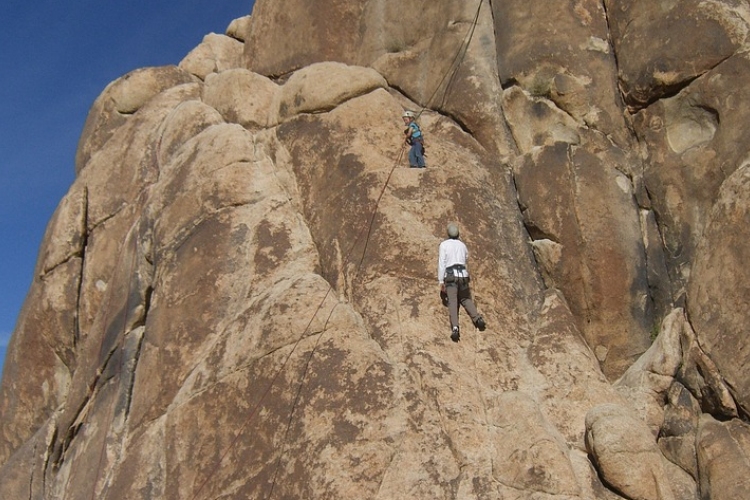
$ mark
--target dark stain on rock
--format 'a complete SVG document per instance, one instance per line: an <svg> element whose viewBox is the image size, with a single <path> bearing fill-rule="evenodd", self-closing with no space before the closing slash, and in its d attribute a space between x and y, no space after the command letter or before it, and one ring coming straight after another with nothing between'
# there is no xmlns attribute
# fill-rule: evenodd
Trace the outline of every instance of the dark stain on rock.
<svg viewBox="0 0 750 500"><path fill-rule="evenodd" d="M255 240L258 248L255 254L254 261L257 273L264 273L279 266L283 262L285 257L291 249L291 240L289 230L285 227L274 227L268 220L263 220L257 227L255 233Z"/></svg>
<svg viewBox="0 0 750 500"><path fill-rule="evenodd" d="M555 335L537 335L533 344L528 347L528 355L533 365L537 367L546 365L552 359L550 354L563 352L565 351L565 347L559 336Z"/></svg>
<svg viewBox="0 0 750 500"><path fill-rule="evenodd" d="M364 164L360 161L359 156L353 153L348 153L341 156L338 165L338 173L344 178L348 180L353 179L363 173L365 169Z"/></svg>

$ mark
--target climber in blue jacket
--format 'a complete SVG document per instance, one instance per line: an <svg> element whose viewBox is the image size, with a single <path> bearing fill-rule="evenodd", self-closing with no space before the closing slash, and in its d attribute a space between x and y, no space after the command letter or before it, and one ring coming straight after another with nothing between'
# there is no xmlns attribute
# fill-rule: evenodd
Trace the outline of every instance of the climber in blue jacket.
<svg viewBox="0 0 750 500"><path fill-rule="evenodd" d="M407 128L404 131L406 143L410 145L409 156L410 168L425 168L423 135L419 126L416 121L416 116L414 112L410 111L405 111L402 115L403 121Z"/></svg>

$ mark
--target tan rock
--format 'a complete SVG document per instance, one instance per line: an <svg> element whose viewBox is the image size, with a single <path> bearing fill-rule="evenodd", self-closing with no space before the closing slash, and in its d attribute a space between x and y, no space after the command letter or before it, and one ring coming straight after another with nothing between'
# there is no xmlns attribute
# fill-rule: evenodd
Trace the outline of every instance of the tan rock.
<svg viewBox="0 0 750 500"><path fill-rule="evenodd" d="M682 347L686 321L683 309L676 309L665 318L661 325L659 334L647 351L615 382L614 386L631 404L641 414L643 419L652 431L654 436L658 435L664 420L664 402L671 387L675 376L683 363L683 356Z"/></svg>
<svg viewBox="0 0 750 500"><path fill-rule="evenodd" d="M626 101L632 106L641 107L684 86L696 77L706 72L733 54L742 42L742 32L747 30L747 21L738 17L730 4L721 2L709 3L692 0L677 2L653 2L646 0L629 0L624 2L607 0L606 4L612 35L612 42L618 55L619 76Z"/></svg>
<svg viewBox="0 0 750 500"><path fill-rule="evenodd" d="M680 295L674 291L675 285L670 277L664 243L659 229L655 211L651 209L651 202L647 195L639 197L636 190L636 198L641 208L640 213L641 226L646 255L647 269L647 279L649 286L650 296L653 303L653 318L652 337L659 327L658 319L666 317L675 307L674 297ZM636 181L638 189L645 191L644 183Z"/></svg>
<svg viewBox="0 0 750 500"><path fill-rule="evenodd" d="M575 326L576 322L560 293L549 290L546 295L539 323L535 325L536 331L527 351L533 370L544 376L549 381L547 385L537 388L540 405L570 445L580 450L584 450L585 419L588 412L592 407L605 402L626 403L598 369L598 361ZM576 474L581 476L580 469Z"/></svg>
<svg viewBox="0 0 750 500"><path fill-rule="evenodd" d="M163 66L136 70L109 84L95 101L86 119L76 155L76 172L80 172L88 163L93 153L106 143L116 130L125 123L128 117L134 113L152 97L169 88L191 82L195 79L188 73L175 66Z"/></svg>
<svg viewBox="0 0 750 500"><path fill-rule="evenodd" d="M250 34L252 17L249 15L232 20L226 30L226 35L243 42L249 38Z"/></svg>
<svg viewBox="0 0 750 500"><path fill-rule="evenodd" d="M699 403L686 388L676 381L670 389L667 395L667 405L664 411L664 420L660 430L658 441L659 447L666 458L688 473L696 481L699 476L697 458L696 441L699 419L701 412Z"/></svg>
<svg viewBox="0 0 750 500"><path fill-rule="evenodd" d="M501 396L497 409L489 415L491 424L505 430L509 434L515 436L514 440L500 437L493 444L497 451L492 461L493 479L516 490L573 497L581 495L581 487L576 480L568 450L560 436L550 428L532 399L518 393L508 392ZM526 419L515 419L514 414L518 410L527 415Z"/></svg>
<svg viewBox="0 0 750 500"><path fill-rule="evenodd" d="M281 88L278 116L281 121L301 113L312 113L328 111L348 100L353 98L387 86L386 80L373 69L352 67L341 63L324 62L311 65L294 73ZM327 85L320 85L324 80Z"/></svg>
<svg viewBox="0 0 750 500"><path fill-rule="evenodd" d="M691 391L693 395L700 403L701 408L707 413L723 418L734 418L738 416L738 410L737 405L716 364L706 353L699 344L695 333L690 330L690 335L684 340L683 351L683 361L676 378Z"/></svg>
<svg viewBox="0 0 750 500"><path fill-rule="evenodd" d="M44 480L48 458L49 443L53 442L55 425L53 419L49 419L41 425L33 436L26 441L24 445L17 450L9 460L3 460L4 465L0 469L3 479L0 483L0 497L5 498L44 498L46 493Z"/></svg>
<svg viewBox="0 0 750 500"><path fill-rule="evenodd" d="M225 121L238 124L253 129L263 128L273 125L276 121L276 113L275 106L279 89L277 85L265 77L244 69L232 69L221 73L208 75L203 91L203 101L220 112Z"/></svg>
<svg viewBox="0 0 750 500"><path fill-rule="evenodd" d="M663 500L675 498L662 462L663 458L652 435L644 423L639 420L632 410L622 406L609 404L594 408L586 415L586 441L587 449L592 456L603 479L617 491L629 498Z"/></svg>
<svg viewBox="0 0 750 500"><path fill-rule="evenodd" d="M59 265L74 257L80 257L84 254L87 232L86 224L88 199L86 187L81 183L76 183L71 188L66 196L61 201L52 217L43 240L43 246L40 252L40 266L37 270L40 276L43 276Z"/></svg>
<svg viewBox="0 0 750 500"><path fill-rule="evenodd" d="M517 87L513 87L503 93L503 108L516 145L522 154L532 153L536 149L546 146L552 146L557 143L580 144L581 140L580 133L581 124L576 121L569 115L555 106L550 100L532 96Z"/></svg>
<svg viewBox="0 0 750 500"><path fill-rule="evenodd" d="M750 411L750 383L746 376L750 355L746 330L748 311L744 305L750 296L745 263L749 255L746 243L747 222L750 218L750 167L742 165L723 184L697 252L688 297L692 324L701 348L715 365L722 381L726 381L731 397L722 398L733 406L735 400L744 415L748 415Z"/></svg>
<svg viewBox="0 0 750 500"><path fill-rule="evenodd" d="M732 57L694 81L676 96L659 101L636 115L636 127L644 142L649 144L644 174L645 185L650 193L664 243L669 271L675 284L675 300L684 301L685 289L690 277L690 270L713 206L726 179L745 162L746 150L736 145L746 143L750 139L745 128L734 124L745 123L750 117L746 108L736 104L750 98L742 83L750 70L750 64L745 54Z"/></svg>
<svg viewBox="0 0 750 500"><path fill-rule="evenodd" d="M605 373L610 379L617 379L647 348L651 309L646 306L648 299L645 256L641 235L639 212L634 202L631 182L617 168L627 160L616 148L601 152L592 142L578 147L562 142L526 154L516 169L515 181L526 225L533 239L550 240L560 245L560 257L554 269L546 269L556 287L562 291L590 347L596 352Z"/></svg>
<svg viewBox="0 0 750 500"><path fill-rule="evenodd" d="M554 276L559 276L562 272L562 260L563 246L555 241L543 238L531 242L535 258L541 268L542 274L545 284L548 288L554 288L556 285Z"/></svg>
<svg viewBox="0 0 750 500"><path fill-rule="evenodd" d="M178 153L184 144L204 130L212 126L224 123L222 116L216 109L197 99L184 101L172 110L163 122L157 155L159 164L163 166L172 162L174 155Z"/></svg>
<svg viewBox="0 0 750 500"><path fill-rule="evenodd" d="M700 420L697 442L699 471L701 471L700 484L701 494L705 497L732 500L739 500L746 497L749 485L750 451L750 430L746 424L736 419L728 422L719 422L704 414Z"/></svg>
<svg viewBox="0 0 750 500"><path fill-rule="evenodd" d="M670 481L670 486L673 492L674 498L688 500L700 500L700 489L694 478L690 474L680 467L665 458L662 462L666 474Z"/></svg>
<svg viewBox="0 0 750 500"><path fill-rule="evenodd" d="M82 168L78 180L88 188L88 201L87 226L89 230L124 209L142 193L144 189L158 178L160 165L152 156L159 148L160 134L154 132L171 113L186 100L193 100L199 95L200 89L199 84L187 84L170 88L159 94L136 113L137 119L129 120L117 128Z"/></svg>
<svg viewBox="0 0 750 500"><path fill-rule="evenodd" d="M246 65L254 71L268 76L283 77L306 66L325 61L336 61L355 66L371 66L386 78L391 86L399 89L420 106L441 110L455 118L467 129L472 131L484 146L505 159L513 153L514 146L504 123L498 97L503 92L497 77L497 57L492 39L494 31L491 11L485 5L480 11L470 47L463 47L471 32L478 5L448 1L403 3L395 0L387 0L360 5L331 0L316 3L313 9L309 3L299 0L283 5L272 1L260 0L254 9L251 32L245 46ZM325 30L324 26L338 26Z"/></svg>
<svg viewBox="0 0 750 500"><path fill-rule="evenodd" d="M625 124L614 77L616 72L615 55L609 44L607 13L601 3L593 0L581 0L551 9L546 3L512 0L492 3L495 26L499 78L505 86L515 84L534 96L547 98L577 122L600 131L613 138L620 147L628 146L632 139L624 131Z"/></svg>
<svg viewBox="0 0 750 500"><path fill-rule="evenodd" d="M17 449L23 446L69 397L72 374L77 364L77 332L75 315L82 262L81 257L74 257L57 266L42 278L36 278L33 282L7 350L0 392L0 421L4 422L0 430L0 463L5 464Z"/></svg>
<svg viewBox="0 0 750 500"><path fill-rule="evenodd" d="M214 34L205 35L202 42L187 55L179 64L180 68L204 80L210 74L241 67L243 58L243 43L229 36Z"/></svg>

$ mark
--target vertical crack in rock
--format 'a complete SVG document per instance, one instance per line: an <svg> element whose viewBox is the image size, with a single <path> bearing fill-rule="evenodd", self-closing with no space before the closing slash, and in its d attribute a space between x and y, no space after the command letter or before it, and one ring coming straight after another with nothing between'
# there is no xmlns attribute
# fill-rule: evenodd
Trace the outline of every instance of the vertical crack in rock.
<svg viewBox="0 0 750 500"><path fill-rule="evenodd" d="M601 4L604 14L605 21L607 29L607 42L612 53L615 64L615 78L617 78L618 82L617 88L619 92L620 102L625 103L625 94L623 91L619 76L620 68L618 55L612 36L612 31L609 11L607 5L607 0L601 0Z"/></svg>
<svg viewBox="0 0 750 500"><path fill-rule="evenodd" d="M133 357L127 373L128 379L125 385L125 400L123 420L126 423L130 414L131 406L132 405L136 374L142 350L143 343L145 338L145 325L150 306L151 297L154 289L150 286L146 290L143 318L142 326L144 327L139 335L134 347Z"/></svg>
<svg viewBox="0 0 750 500"><path fill-rule="evenodd" d="M71 422L61 439L52 456L53 470L59 470L63 463L65 462L67 453L73 441L78 434L87 416L90 409L89 405L97 392L97 388L101 373L98 371L93 381L88 387L88 392L71 418Z"/></svg>
<svg viewBox="0 0 750 500"><path fill-rule="evenodd" d="M106 332L103 336L102 342L106 343L108 337L113 337L110 341L112 345L108 350L104 359L96 372L93 380L89 385L87 393L73 416L72 421L65 434L59 449L55 454L54 461L57 470L65 460L67 451L87 418L90 406L101 388L109 380L117 376L124 377L125 373L122 368L111 373L104 379L104 374L109 372L109 364L117 352L121 350L121 363L125 363L126 349L123 345L129 332L145 323L145 316L150 306L151 286L147 285L141 300L143 304L136 305L133 309L136 313L135 317L129 318L131 312L130 303L132 292L133 279L138 273L136 261L139 247L131 231L129 239L133 241L132 248L127 247L132 253L132 258L125 275L128 282L126 290L126 299L122 315L122 328L113 329L113 324L105 324ZM131 399L129 394L132 390L133 377L131 373L130 385L126 390L127 410ZM137 351L139 351L143 335L137 343ZM133 326L132 330L128 328L130 322ZM152 277L148 276L149 283Z"/></svg>
<svg viewBox="0 0 750 500"><path fill-rule="evenodd" d="M74 322L74 330L73 347L77 349L81 336L81 320L82 310L81 312L82 303L83 285L88 246L90 234L88 229L89 215L89 204L88 187L84 187L83 225L82 226L83 230L80 256L81 262L77 293L75 307Z"/></svg>
<svg viewBox="0 0 750 500"><path fill-rule="evenodd" d="M33 485L37 467L36 460L37 462L37 443L35 443L33 449L33 455L32 453L33 458L30 465L30 471L28 483L28 500L34 500L33 489Z"/></svg>
<svg viewBox="0 0 750 500"><path fill-rule="evenodd" d="M51 425L51 431L47 433L47 440L44 455L44 461L42 469L42 491L46 491L47 489L46 485L48 472L55 469L52 459L53 454L55 451L55 444L57 440L58 432L58 425Z"/></svg>
<svg viewBox="0 0 750 500"><path fill-rule="evenodd" d="M570 209L576 222L576 239L582 250L584 256L588 251L586 248L586 240L581 234L582 220L579 211L577 191L579 184L576 172L573 155L572 156L574 145L568 145L567 150L567 164L569 169L570 185L571 192L570 199L574 201ZM582 286L584 314L583 319L583 333L588 345L588 337L585 333L587 325L590 323L592 314L591 312L592 294L591 287L592 279L588 259L584 258L581 263Z"/></svg>

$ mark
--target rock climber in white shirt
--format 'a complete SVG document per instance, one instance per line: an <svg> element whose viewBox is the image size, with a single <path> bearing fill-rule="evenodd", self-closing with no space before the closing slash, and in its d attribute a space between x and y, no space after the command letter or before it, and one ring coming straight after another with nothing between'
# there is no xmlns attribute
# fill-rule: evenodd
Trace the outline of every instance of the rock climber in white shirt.
<svg viewBox="0 0 750 500"><path fill-rule="evenodd" d="M447 298L451 327L451 338L454 342L458 342L460 338L458 316L458 307L459 301L470 317L475 327L482 331L487 327L482 317L478 312L472 299L469 283L469 275L467 265L468 251L466 246L459 238L459 229L457 224L451 222L447 227L448 238L439 245L438 270L438 279L441 289L441 293L447 294Z"/></svg>

